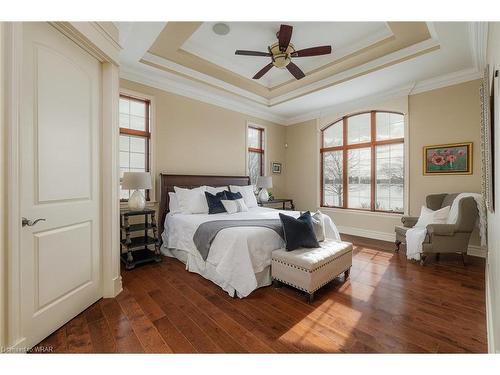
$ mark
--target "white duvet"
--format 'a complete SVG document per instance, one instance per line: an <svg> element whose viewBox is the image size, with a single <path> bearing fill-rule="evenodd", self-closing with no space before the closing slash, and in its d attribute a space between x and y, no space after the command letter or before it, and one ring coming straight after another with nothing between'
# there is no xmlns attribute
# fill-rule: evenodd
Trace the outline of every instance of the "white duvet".
<svg viewBox="0 0 500 375"><path fill-rule="evenodd" d="M208 267L218 275L211 275L212 280L217 278L217 284L229 293L234 289L239 297L246 297L259 286L256 274L262 271L271 264L271 251L284 247L284 240L272 229L260 227L240 227L223 229L217 235L212 243L206 262L201 257L193 241L193 237L199 225L207 221L226 220L275 219L279 218L279 212L295 217L299 216L301 212L293 211L282 211L274 209L261 207L255 207L246 212L242 212L230 215L226 213L209 215L205 214L168 214L165 221L165 230L162 235L163 241L162 251L164 255L173 256L169 249L184 250L187 254L186 267L189 271L198 273L204 276ZM339 232L329 216L323 215L326 238L340 240Z"/></svg>

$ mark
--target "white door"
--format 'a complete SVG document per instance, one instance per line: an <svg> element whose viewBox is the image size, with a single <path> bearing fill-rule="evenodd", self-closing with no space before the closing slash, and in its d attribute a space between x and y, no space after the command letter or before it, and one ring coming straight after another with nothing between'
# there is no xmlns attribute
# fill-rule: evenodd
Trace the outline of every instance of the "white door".
<svg viewBox="0 0 500 375"><path fill-rule="evenodd" d="M21 229L21 327L28 348L36 344L101 297L100 202L100 122L101 66L97 60L47 23L23 23L23 60L20 117L21 201L21 215L30 222ZM33 220L45 219L34 224Z"/></svg>

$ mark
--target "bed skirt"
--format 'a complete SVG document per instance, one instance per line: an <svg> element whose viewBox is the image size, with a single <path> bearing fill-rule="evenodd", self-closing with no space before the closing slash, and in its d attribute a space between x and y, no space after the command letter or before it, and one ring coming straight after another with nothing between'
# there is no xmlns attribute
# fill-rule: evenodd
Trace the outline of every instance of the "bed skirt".
<svg viewBox="0 0 500 375"><path fill-rule="evenodd" d="M177 249L168 249L162 246L161 251L163 255L177 259L186 265L186 269L190 272L196 273L209 280L221 288L232 297L236 296L242 298L246 297L238 293L229 283L225 281L217 271L215 266L204 261L201 257L198 259L191 257L191 261L188 262L189 252ZM257 288L268 286L272 284L271 273L271 266L269 265L255 275L257 283Z"/></svg>

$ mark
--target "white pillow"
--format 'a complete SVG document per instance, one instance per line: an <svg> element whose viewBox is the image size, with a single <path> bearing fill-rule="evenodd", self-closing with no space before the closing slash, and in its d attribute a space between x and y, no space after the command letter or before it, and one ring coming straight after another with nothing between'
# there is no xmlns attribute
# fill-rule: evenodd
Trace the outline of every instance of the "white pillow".
<svg viewBox="0 0 500 375"><path fill-rule="evenodd" d="M321 242L325 240L326 234L325 236L325 231L323 219L323 215L318 209L318 211L311 215L312 222L314 231L318 242Z"/></svg>
<svg viewBox="0 0 500 375"><path fill-rule="evenodd" d="M222 192L229 189L228 188L227 186L218 187L206 186L206 191L214 195L215 195L220 192Z"/></svg>
<svg viewBox="0 0 500 375"><path fill-rule="evenodd" d="M194 189L189 189L181 188L174 186L175 191L179 205L180 210L185 214L208 213L208 206L205 195L206 186L202 186Z"/></svg>
<svg viewBox="0 0 500 375"><path fill-rule="evenodd" d="M446 224L449 215L450 209L449 205L438 210L434 211L422 205L420 216L415 226L416 227L424 228L431 224Z"/></svg>
<svg viewBox="0 0 500 375"><path fill-rule="evenodd" d="M254 190L255 190L254 185L238 186L230 185L230 191L236 193L236 192L240 192L244 200L247 207L250 208L257 207L258 205L255 195Z"/></svg>
<svg viewBox="0 0 500 375"><path fill-rule="evenodd" d="M227 212L227 213L232 214L239 212L244 212L248 211L248 208L245 203L243 198L239 199L233 200L221 200L221 202Z"/></svg>
<svg viewBox="0 0 500 375"><path fill-rule="evenodd" d="M175 213L181 213L178 200L176 194L172 192L169 192L169 212L174 214Z"/></svg>

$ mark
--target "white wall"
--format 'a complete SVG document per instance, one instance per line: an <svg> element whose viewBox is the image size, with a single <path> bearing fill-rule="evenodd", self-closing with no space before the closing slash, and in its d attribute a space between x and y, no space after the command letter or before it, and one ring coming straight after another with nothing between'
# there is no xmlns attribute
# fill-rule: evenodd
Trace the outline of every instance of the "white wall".
<svg viewBox="0 0 500 375"><path fill-rule="evenodd" d="M497 206L500 199L500 145L499 130L500 118L499 114L500 110L500 101L495 102L495 136L494 143L496 152L495 155L495 193L497 204L496 214L488 213L488 244L487 268L486 272L487 276L487 312L488 334L488 343L489 351L499 353L500 351L500 299L498 295L500 292L500 207ZM500 68L500 23L492 21L489 25L489 31L487 49L487 59L490 66L490 82L494 71ZM497 93L499 83L498 78L495 82Z"/></svg>
<svg viewBox="0 0 500 375"><path fill-rule="evenodd" d="M5 172L6 156L5 152L6 146L5 138L4 107L3 103L4 97L4 76L3 71L4 67L3 60L4 56L3 49L3 23L0 21L0 352L5 343L5 333L6 329L5 320L5 311L6 307L5 298L5 263L6 241L6 231L5 227L6 223L5 196Z"/></svg>

